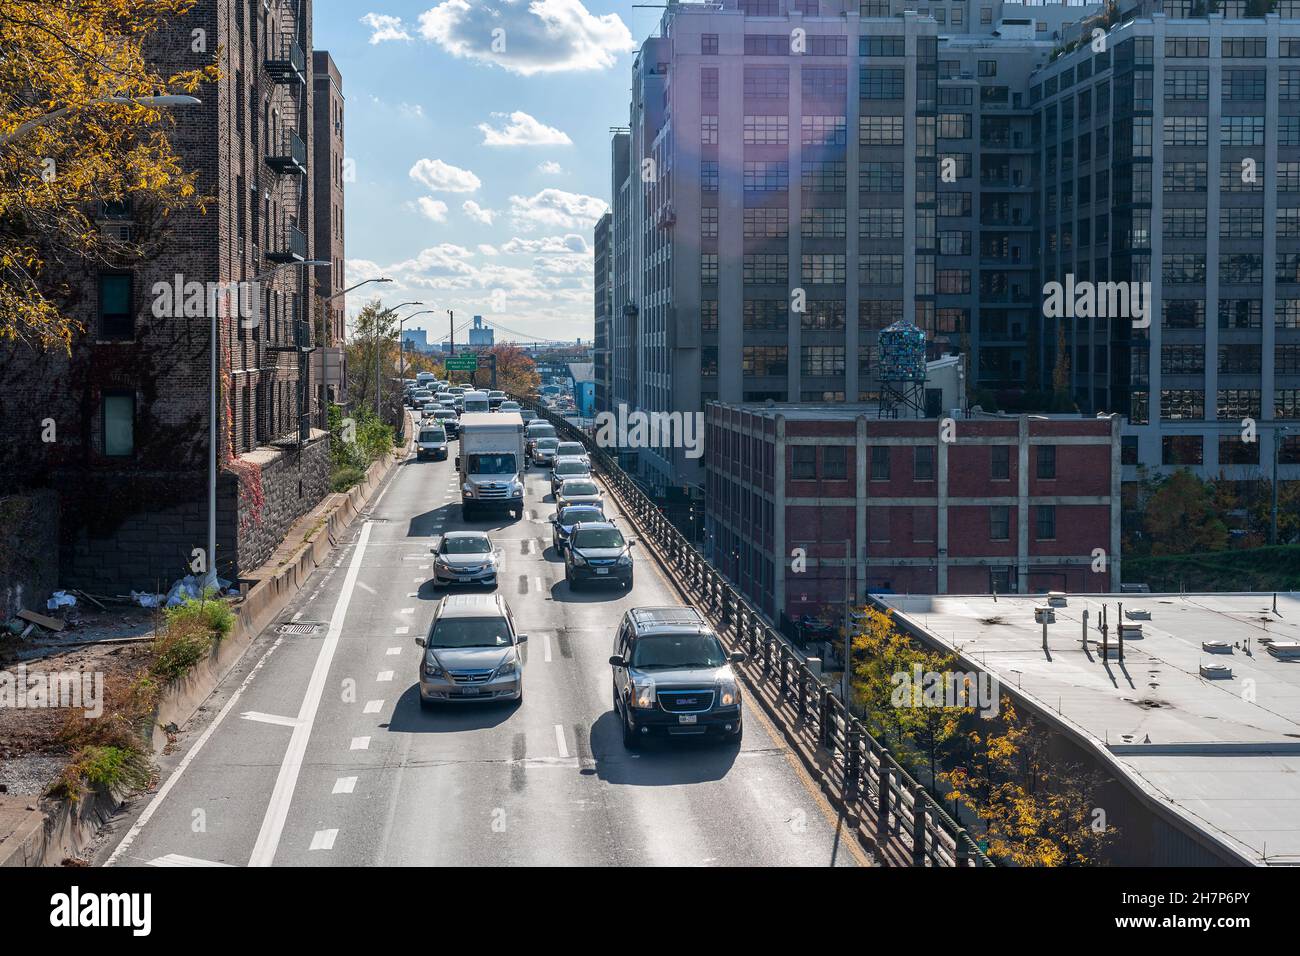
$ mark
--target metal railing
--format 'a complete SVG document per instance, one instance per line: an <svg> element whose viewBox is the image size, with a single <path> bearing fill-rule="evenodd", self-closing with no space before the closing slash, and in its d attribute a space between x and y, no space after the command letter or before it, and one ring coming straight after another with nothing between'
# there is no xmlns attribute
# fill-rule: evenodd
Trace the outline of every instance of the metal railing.
<svg viewBox="0 0 1300 956"><path fill-rule="evenodd" d="M893 865L994 867L974 839L865 727L807 664L785 637L762 616L686 538L617 463L616 458L565 419L539 407L536 413L555 427L562 440L580 442L588 449L592 464L645 539L652 544L667 572L694 598L693 604L712 621L728 650L743 650L748 660L739 667L753 690L762 695L770 713L799 747L812 756L830 788L884 861ZM525 407L536 406L536 398L511 395Z"/></svg>

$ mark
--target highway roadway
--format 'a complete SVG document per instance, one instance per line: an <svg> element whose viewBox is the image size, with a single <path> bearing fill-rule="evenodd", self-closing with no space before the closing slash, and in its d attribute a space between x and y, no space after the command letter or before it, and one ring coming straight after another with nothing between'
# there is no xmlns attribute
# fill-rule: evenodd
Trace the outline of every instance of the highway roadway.
<svg viewBox="0 0 1300 956"><path fill-rule="evenodd" d="M533 469L528 476L525 519L462 522L454 463L409 459L397 466L366 515L357 520L327 566L318 570L280 619L263 633L162 759L158 790L142 795L111 824L96 853L97 864L172 866L234 865L400 866L405 865L862 865L868 861L784 744L757 710L747 705L745 738L741 748L696 741L658 742L637 753L625 752L611 707L610 655L614 626L628 607L681 603L645 548L638 550L634 590L569 589L549 539L552 505L545 471ZM424 713L418 704L416 636L424 634L443 591L432 586L429 548L442 532L469 527L488 530L503 558L498 587L528 638L523 705L462 705ZM289 622L310 633L281 633Z"/></svg>

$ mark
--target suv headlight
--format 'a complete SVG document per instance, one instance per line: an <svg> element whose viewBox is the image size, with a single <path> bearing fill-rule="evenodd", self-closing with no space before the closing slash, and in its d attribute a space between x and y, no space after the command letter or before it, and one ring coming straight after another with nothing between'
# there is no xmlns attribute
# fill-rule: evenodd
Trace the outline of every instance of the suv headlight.
<svg viewBox="0 0 1300 956"><path fill-rule="evenodd" d="M719 706L730 707L738 705L740 701L740 691L734 676L730 676L719 679L717 687Z"/></svg>
<svg viewBox="0 0 1300 956"><path fill-rule="evenodd" d="M427 678L433 679L439 678L451 683L450 677L435 656L431 652L427 654L423 667L423 675Z"/></svg>
<svg viewBox="0 0 1300 956"><path fill-rule="evenodd" d="M516 674L518 670L518 659L512 656L506 659L498 668L494 677L500 678L512 676Z"/></svg>
<svg viewBox="0 0 1300 956"><path fill-rule="evenodd" d="M620 555L617 562L619 566L630 566L632 563L632 558L626 551Z"/></svg>
<svg viewBox="0 0 1300 956"><path fill-rule="evenodd" d="M573 560L575 564L585 565L587 561L583 555L576 551L572 551Z"/></svg>
<svg viewBox="0 0 1300 956"><path fill-rule="evenodd" d="M644 678L634 679L632 690L631 701L633 707L641 709L649 709L655 707L656 695L655 683L652 679Z"/></svg>

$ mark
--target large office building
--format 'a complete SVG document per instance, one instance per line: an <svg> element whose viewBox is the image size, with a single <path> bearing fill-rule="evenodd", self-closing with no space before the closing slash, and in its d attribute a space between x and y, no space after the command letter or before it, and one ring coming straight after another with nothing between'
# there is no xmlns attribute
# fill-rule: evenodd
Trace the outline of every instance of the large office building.
<svg viewBox="0 0 1300 956"><path fill-rule="evenodd" d="M1065 398L1086 414L1115 411L1125 416L1124 473L1189 466L1205 476L1267 477L1279 428L1300 416L1300 232L1287 205L1300 156L1300 16L1296 3L1220 3L1208 18L1201 4L1047 4L725 0L708 4L672 4L635 60L628 126L612 137L610 404L655 411L701 411L707 402L873 402L879 394L877 335L894 321L912 321L928 334L932 356L958 350L966 356L972 403L1014 399L1034 409ZM1149 282L1154 314L1149 328L1105 317L1044 314L1045 283ZM701 466L678 449L639 449L625 458L651 487L702 486ZM1278 444L1282 478L1300 478L1300 430ZM1258 442L1240 441L1244 418L1255 420Z"/></svg>
<svg viewBox="0 0 1300 956"><path fill-rule="evenodd" d="M612 368L610 336L612 321L612 295L611 280L613 272L612 239L612 213L608 212L596 223L594 235L594 328L593 350L594 408L607 411L611 407L612 383L610 376Z"/></svg>

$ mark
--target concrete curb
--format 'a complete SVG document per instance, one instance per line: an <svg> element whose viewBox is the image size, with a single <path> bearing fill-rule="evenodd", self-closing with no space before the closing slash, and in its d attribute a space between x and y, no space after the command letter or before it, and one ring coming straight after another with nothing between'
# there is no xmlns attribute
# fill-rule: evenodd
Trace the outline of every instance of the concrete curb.
<svg viewBox="0 0 1300 956"><path fill-rule="evenodd" d="M406 455L409 440L404 431L403 447L369 467L365 480L345 494L334 495L337 501L324 503L322 525L280 561L277 571L254 586L239 606L232 634L218 644L211 655L184 678L169 685L163 692L153 719L151 743L155 755L168 743L166 725L182 726L191 719L228 673L236 666L258 635L280 614L317 568L324 564L345 532ZM96 789L79 802L24 796L0 796L0 867L60 866L65 859L80 857L105 823L122 807L122 796ZM268 563L283 553L277 550Z"/></svg>

